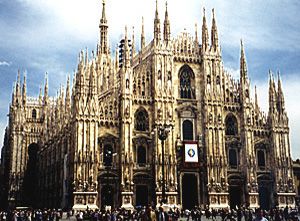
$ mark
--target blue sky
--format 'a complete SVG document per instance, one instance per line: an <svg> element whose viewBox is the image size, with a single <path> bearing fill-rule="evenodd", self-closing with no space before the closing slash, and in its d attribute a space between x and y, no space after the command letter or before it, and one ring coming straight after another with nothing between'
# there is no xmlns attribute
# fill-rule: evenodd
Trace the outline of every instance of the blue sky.
<svg viewBox="0 0 300 221"><path fill-rule="evenodd" d="M252 88L257 85L260 106L267 111L268 72L269 68L274 72L281 71L286 103L286 107L290 121L292 155L294 159L300 157L300 135L300 103L298 97L300 85L300 16L298 16L300 8L300 0L245 0L241 1L235 0L222 1L218 0L189 0L185 1L177 0L169 0L168 4L172 35L175 36L185 29L193 35L195 31L195 25L197 21L199 37L201 35L202 9L205 5L209 27L211 23L211 9L215 8L217 23L225 68L231 71L237 79L239 65L240 39L242 38L244 42ZM37 96L40 85L43 85L45 72L48 72L49 80L50 95L54 96L61 85L66 83L67 75L72 75L77 65L78 52L87 47L90 51L95 49L98 38L98 28L101 9L101 0L0 0L0 124L0 135L2 139L5 126L7 125L7 116L13 83L16 79L18 69L27 73L27 92L29 96ZM138 48L142 16L144 16L147 43L152 39L155 0L107 0L107 16L109 24L110 45L113 52L118 40L123 36L125 24L129 27L135 26L135 36ZM158 0L161 20L163 20L165 1Z"/></svg>

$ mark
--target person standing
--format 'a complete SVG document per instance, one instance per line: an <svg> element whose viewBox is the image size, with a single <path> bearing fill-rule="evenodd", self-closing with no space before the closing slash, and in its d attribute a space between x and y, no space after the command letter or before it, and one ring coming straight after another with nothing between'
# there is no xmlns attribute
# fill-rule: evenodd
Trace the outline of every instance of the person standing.
<svg viewBox="0 0 300 221"><path fill-rule="evenodd" d="M237 211L237 221L241 221L242 219L243 214L242 213L242 209L239 207Z"/></svg>
<svg viewBox="0 0 300 221"><path fill-rule="evenodd" d="M168 221L168 217L167 213L165 213L162 207L159 207L158 216L157 217L157 221Z"/></svg>
<svg viewBox="0 0 300 221"><path fill-rule="evenodd" d="M77 215L77 221L82 221L83 219L83 211L82 213L81 209Z"/></svg>
<svg viewBox="0 0 300 221"><path fill-rule="evenodd" d="M157 220L155 211L153 210L151 206L148 206L147 211L146 209L146 214L148 218L149 221L156 221Z"/></svg>
<svg viewBox="0 0 300 221"><path fill-rule="evenodd" d="M256 214L255 220L254 218L253 221L268 221L264 216L264 211L261 209L257 209Z"/></svg>

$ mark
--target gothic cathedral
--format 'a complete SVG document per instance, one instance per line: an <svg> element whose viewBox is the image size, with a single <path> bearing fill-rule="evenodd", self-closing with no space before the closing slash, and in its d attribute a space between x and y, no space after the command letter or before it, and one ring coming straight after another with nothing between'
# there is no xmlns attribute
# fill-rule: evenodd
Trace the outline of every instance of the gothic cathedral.
<svg viewBox="0 0 300 221"><path fill-rule="evenodd" d="M48 97L48 81L46 76L45 86L37 98L26 97L26 76L21 84L19 72L13 92L9 112L9 123L6 130L2 155L1 167L5 175L5 197L9 206L30 205L34 207L59 207L79 209L92 208L101 208L105 206L132 208L132 206L165 203L190 208L206 204L213 208L233 207L244 205L254 208L260 206L266 209L276 206L295 205L295 191L290 150L289 128L283 93L279 73L277 85L271 72L269 79L269 109L267 114L263 113L258 106L256 91L254 100L250 95L250 86L244 49L241 41L240 68L240 79L236 80L224 69L218 35L216 20L213 10L210 34L206 23L205 10L203 15L201 40L198 39L197 25L194 35L184 32L175 38L171 38L171 27L166 6L162 29L156 2L154 23L153 40L146 45L143 23L140 40L140 51L136 51L135 35L129 36L126 29L114 56L112 55L108 41L108 25L104 1L100 23L100 39L95 53L80 52L78 66L71 84L69 77L65 91L62 87L56 98Z"/></svg>

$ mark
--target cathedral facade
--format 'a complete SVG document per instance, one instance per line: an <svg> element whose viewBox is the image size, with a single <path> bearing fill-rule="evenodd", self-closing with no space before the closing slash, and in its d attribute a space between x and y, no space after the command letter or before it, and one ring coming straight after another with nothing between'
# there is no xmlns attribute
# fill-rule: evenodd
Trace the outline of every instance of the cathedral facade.
<svg viewBox="0 0 300 221"><path fill-rule="evenodd" d="M240 68L240 80L233 79L223 66L214 10L212 14L212 26L209 34L204 10L201 39L199 41L197 27L194 36L185 32L171 39L171 25L166 7L162 28L157 6L155 12L153 38L151 42L146 44L143 23L140 41L140 51L136 51L135 35L129 37L126 29L115 55L112 55L108 41L108 25L104 1L100 23L100 39L95 53L81 52L72 85L69 78L65 90L61 88L56 98L48 97L48 82L46 77L45 86L37 98L29 98L26 94L26 76L22 82L19 72L13 92L9 112L9 124L6 129L1 164L1 173L3 177L3 195L9 206L18 206L29 205L36 207L48 207L99 208L105 205L130 208L137 205L158 204L162 202L187 208L208 204L211 208L234 207L238 205L268 208L275 206L295 205L295 188L290 150L288 117L285 108L284 96L279 75L277 86L271 71L269 81L269 109L267 114L263 113L258 106L256 90L254 100L250 95L251 90L244 49L241 41Z"/></svg>

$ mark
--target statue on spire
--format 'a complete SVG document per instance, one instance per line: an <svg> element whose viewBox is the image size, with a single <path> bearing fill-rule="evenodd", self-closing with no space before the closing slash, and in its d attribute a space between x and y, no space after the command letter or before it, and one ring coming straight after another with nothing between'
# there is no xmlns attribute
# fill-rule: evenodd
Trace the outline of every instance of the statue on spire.
<svg viewBox="0 0 300 221"><path fill-rule="evenodd" d="M241 50L240 65L240 75L241 79L245 80L247 77L247 64L245 56L243 42L241 38Z"/></svg>
<svg viewBox="0 0 300 221"><path fill-rule="evenodd" d="M213 18L212 21L211 36L211 46L216 50L217 50L219 46L218 41L218 35L216 21L215 16L214 9L212 9Z"/></svg>
<svg viewBox="0 0 300 221"><path fill-rule="evenodd" d="M145 40L144 25L144 17L142 17L142 24L141 39L141 48L142 50L145 46Z"/></svg>
<svg viewBox="0 0 300 221"><path fill-rule="evenodd" d="M168 16L168 7L167 9L168 4L166 0L166 8L165 13L164 28L164 41L168 42L169 40L170 42L170 22Z"/></svg>
<svg viewBox="0 0 300 221"><path fill-rule="evenodd" d="M99 28L100 28L100 51L99 49L98 53L107 54L109 53L108 44L108 26L106 17L105 6L105 0L102 0L102 6L103 4L102 11L102 16L101 16Z"/></svg>
<svg viewBox="0 0 300 221"><path fill-rule="evenodd" d="M203 52L207 50L208 49L209 41L208 30L206 21L205 8L203 8L203 15L202 30L202 50Z"/></svg>
<svg viewBox="0 0 300 221"><path fill-rule="evenodd" d="M156 0L156 9L155 13L154 26L154 40L158 42L159 40L160 42L160 36L161 32L160 27L160 21L158 11L158 1Z"/></svg>

